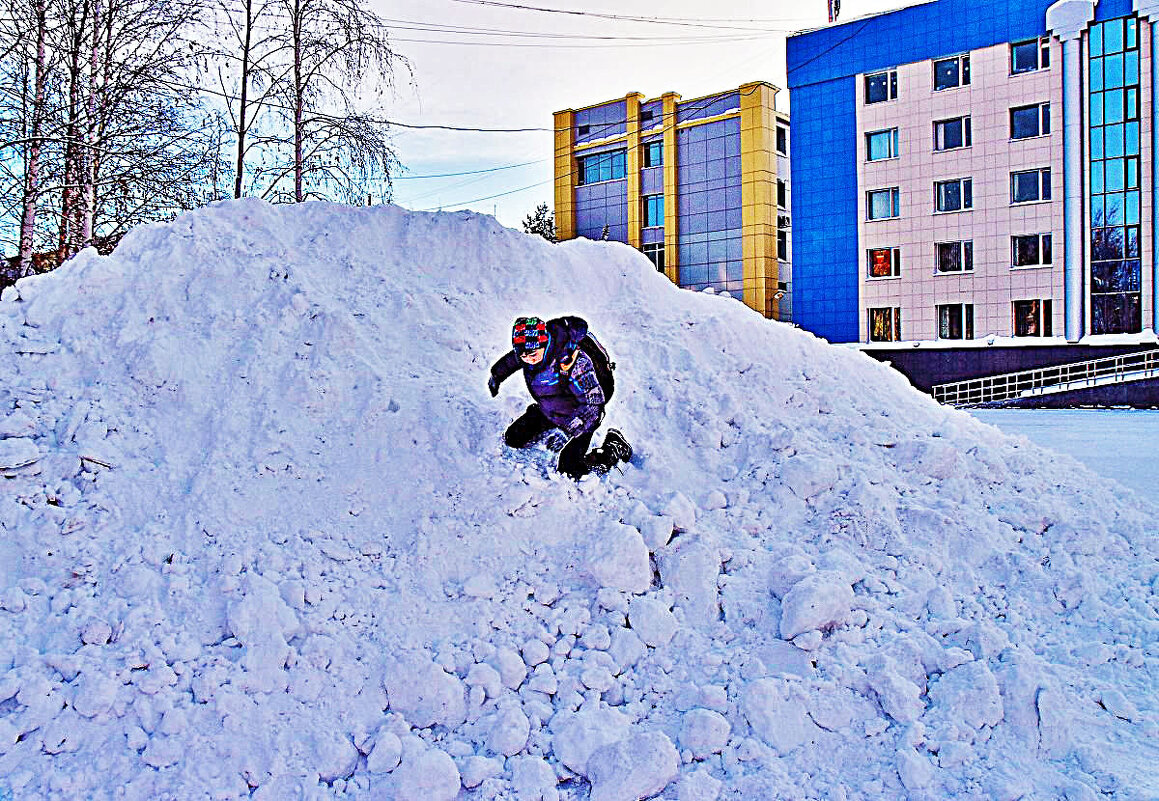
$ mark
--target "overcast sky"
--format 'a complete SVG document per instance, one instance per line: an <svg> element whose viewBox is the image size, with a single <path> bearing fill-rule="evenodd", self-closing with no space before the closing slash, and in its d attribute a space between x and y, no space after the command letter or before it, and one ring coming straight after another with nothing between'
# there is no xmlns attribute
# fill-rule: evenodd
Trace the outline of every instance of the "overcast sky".
<svg viewBox="0 0 1159 801"><path fill-rule="evenodd" d="M469 208L497 216L501 223L515 228L540 203L552 203L552 112L568 108L578 108L638 91L651 98L672 90L688 100L758 79L785 86L785 36L790 32L827 24L827 0L755 2L743 0L572 0L370 0L373 8L389 22L395 49L409 60L413 75L400 70L389 117L402 124L481 128L537 128L545 130L513 133L396 129L395 144L404 168L394 185L394 203L416 210ZM913 4L913 0L842 0L840 20ZM679 20L681 24L633 21L608 16ZM482 170L494 171L441 178L418 177ZM777 108L788 108L787 91L777 96Z"/></svg>

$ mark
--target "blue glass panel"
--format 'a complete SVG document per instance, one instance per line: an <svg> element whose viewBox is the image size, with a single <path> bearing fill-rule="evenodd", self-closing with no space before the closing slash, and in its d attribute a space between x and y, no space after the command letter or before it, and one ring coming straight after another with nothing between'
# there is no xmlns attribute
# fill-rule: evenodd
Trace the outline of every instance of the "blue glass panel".
<svg viewBox="0 0 1159 801"><path fill-rule="evenodd" d="M1091 227L1100 227L1106 224L1105 216L1104 201L1104 197L1100 195L1091 198Z"/></svg>
<svg viewBox="0 0 1159 801"><path fill-rule="evenodd" d="M1102 27L1099 25L1095 25L1090 28L1089 45L1091 56L1101 56L1103 53L1103 44Z"/></svg>
<svg viewBox="0 0 1159 801"><path fill-rule="evenodd" d="M1105 217L1102 223L1107 226L1115 226L1123 224L1123 212L1124 198L1122 194L1107 194L1103 196L1105 207Z"/></svg>
<svg viewBox="0 0 1159 801"><path fill-rule="evenodd" d="M1131 191L1126 193L1126 205L1124 222L1129 225L1137 225L1140 221L1140 193L1137 191Z"/></svg>
<svg viewBox="0 0 1159 801"><path fill-rule="evenodd" d="M1097 161L1092 163L1090 170L1090 190L1091 194L1101 194L1104 190L1104 177L1103 162Z"/></svg>
<svg viewBox="0 0 1159 801"><path fill-rule="evenodd" d="M1124 50L1123 29L1123 20L1113 20L1103 24L1104 53L1115 53Z"/></svg>
<svg viewBox="0 0 1159 801"><path fill-rule="evenodd" d="M1139 185L1139 160L1137 156L1126 159L1126 187L1130 189L1138 189Z"/></svg>
<svg viewBox="0 0 1159 801"><path fill-rule="evenodd" d="M1139 122L1128 122L1125 127L1125 153L1130 154L1139 154Z"/></svg>
<svg viewBox="0 0 1159 801"><path fill-rule="evenodd" d="M1125 44L1126 48L1135 48L1138 46L1137 25L1137 21L1134 17L1126 19L1126 40Z"/></svg>
<svg viewBox="0 0 1159 801"><path fill-rule="evenodd" d="M1138 50L1133 50L1125 54L1124 59L1124 81L1125 85L1139 84L1139 54Z"/></svg>
<svg viewBox="0 0 1159 801"><path fill-rule="evenodd" d="M1125 129L1123 125L1111 125L1103 129L1105 140L1105 145L1104 158L1115 158L1124 156L1124 133Z"/></svg>
<svg viewBox="0 0 1159 801"><path fill-rule="evenodd" d="M1105 162L1106 174L1105 186L1107 192L1122 192L1125 188L1125 167L1123 159L1113 159ZM1092 184L1092 192L1095 191Z"/></svg>
<svg viewBox="0 0 1159 801"><path fill-rule="evenodd" d="M1121 123L1124 119L1124 93L1122 89L1115 89L1104 93L1104 121L1106 124Z"/></svg>
<svg viewBox="0 0 1159 801"><path fill-rule="evenodd" d="M1090 138L1090 159L1095 160L1103 158L1103 129L1100 127L1091 131Z"/></svg>
<svg viewBox="0 0 1159 801"><path fill-rule="evenodd" d="M1094 93L1090 95L1089 103L1090 107L1090 116L1089 125L1094 126L1103 125L1103 97L1102 93Z"/></svg>
<svg viewBox="0 0 1159 801"><path fill-rule="evenodd" d="M1103 58L1091 58L1089 63L1090 67L1090 71L1089 90L1093 92L1100 91L1104 88L1103 71Z"/></svg>
<svg viewBox="0 0 1159 801"><path fill-rule="evenodd" d="M1105 88L1109 89L1120 88L1124 85L1123 80L1123 76L1124 58L1122 54L1108 55L1104 60L1105 62Z"/></svg>

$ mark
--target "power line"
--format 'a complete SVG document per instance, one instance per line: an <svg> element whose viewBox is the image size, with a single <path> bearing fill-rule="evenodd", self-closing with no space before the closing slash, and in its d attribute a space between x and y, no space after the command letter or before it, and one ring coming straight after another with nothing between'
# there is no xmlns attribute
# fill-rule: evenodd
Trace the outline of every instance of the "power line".
<svg viewBox="0 0 1159 801"><path fill-rule="evenodd" d="M459 45L466 46L487 46L511 48L515 47L530 48L549 48L553 49L564 48L576 49L661 47L670 46L687 46L695 44L724 44L745 41L757 41L768 37L767 36L739 37L709 41L708 37L693 41L661 41L608 44L593 43L585 44L574 44L553 42L535 43L527 43L443 40L402 37L391 37L392 42Z"/></svg>
<svg viewBox="0 0 1159 801"><path fill-rule="evenodd" d="M383 18L381 21L388 29L450 34L468 36L481 36L485 35L558 40L562 39L660 42L724 42L754 38L763 38L766 33L788 32L788 30L742 29L751 36L724 35L687 36L673 35L651 36L620 35L603 33L597 34L566 33L512 30L505 28L490 28L433 23L418 21Z"/></svg>
<svg viewBox="0 0 1159 801"><path fill-rule="evenodd" d="M675 26L748 31L769 29L740 27L733 25L717 25L708 23L727 22L781 23L788 19L757 19L743 20L721 19L706 19L623 15L533 6L496 0L450 0L448 1L473 5L499 7L514 10L561 14L565 15L622 21Z"/></svg>
<svg viewBox="0 0 1159 801"><path fill-rule="evenodd" d="M517 164L478 170L439 174L412 176L393 176L391 180L412 180L456 177L501 171L529 165L541 163L550 159L540 159L532 161L524 162Z"/></svg>
<svg viewBox="0 0 1159 801"><path fill-rule="evenodd" d="M444 209L447 206L463 206L520 192L553 182L555 178L537 182L533 184L504 192L470 200L447 204L441 204L437 206L421 209L415 211L436 211Z"/></svg>

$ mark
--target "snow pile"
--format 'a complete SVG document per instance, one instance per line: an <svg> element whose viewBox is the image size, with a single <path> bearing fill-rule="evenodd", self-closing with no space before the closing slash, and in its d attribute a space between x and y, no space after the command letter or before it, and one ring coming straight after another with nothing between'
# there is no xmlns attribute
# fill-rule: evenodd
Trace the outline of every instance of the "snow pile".
<svg viewBox="0 0 1159 801"><path fill-rule="evenodd" d="M474 215L228 202L130 235L110 258L87 252L56 273L18 283L0 308L0 797L514 799L632 799L1149 798L1159 783L1155 508L1077 465L931 402L882 364L754 315L732 299L678 291L628 247L583 241L554 247ZM546 451L510 452L499 435L528 401L517 379L491 400L486 369L505 348L511 320L519 313L584 315L620 364L608 422L624 430L639 456L623 473L573 483L552 473Z"/></svg>

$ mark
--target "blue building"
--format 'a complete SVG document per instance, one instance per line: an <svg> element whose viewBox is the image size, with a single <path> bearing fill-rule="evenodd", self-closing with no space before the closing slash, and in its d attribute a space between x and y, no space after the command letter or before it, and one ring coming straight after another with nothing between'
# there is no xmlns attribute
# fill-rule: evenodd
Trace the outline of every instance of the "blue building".
<svg viewBox="0 0 1159 801"><path fill-rule="evenodd" d="M1159 327L1159 256L1153 242L1159 202L1159 175L1153 168L1159 110L1159 59L1154 58L1159 2L1143 0L938 0L794 35L787 42L787 73L792 102L794 265L794 322L834 343L1028 336L1073 343L1090 334L1134 333Z"/></svg>

